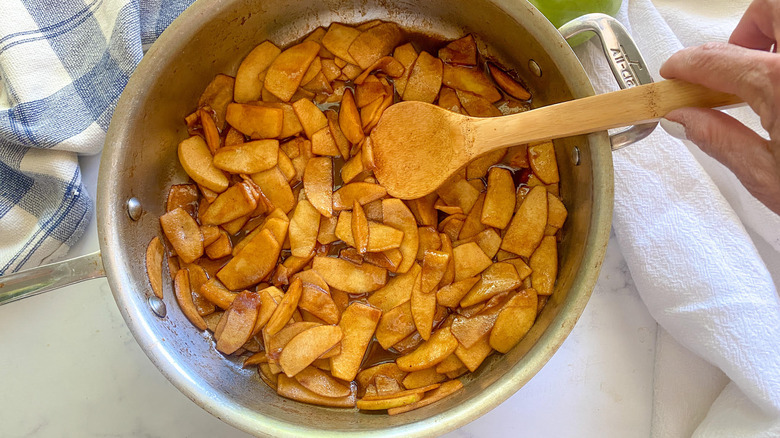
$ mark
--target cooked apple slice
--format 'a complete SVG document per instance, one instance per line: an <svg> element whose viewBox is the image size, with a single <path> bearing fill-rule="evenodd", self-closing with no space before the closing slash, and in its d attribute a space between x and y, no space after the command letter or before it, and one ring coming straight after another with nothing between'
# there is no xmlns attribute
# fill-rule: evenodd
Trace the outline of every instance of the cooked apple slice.
<svg viewBox="0 0 780 438"><path fill-rule="evenodd" d="M393 249L385 250L381 252L367 252L363 259L367 262L386 269L390 272L397 273L403 257L401 251L394 247Z"/></svg>
<svg viewBox="0 0 780 438"><path fill-rule="evenodd" d="M333 59L322 59L322 72L327 80L328 82L332 82L341 76L341 68L338 67Z"/></svg>
<svg viewBox="0 0 780 438"><path fill-rule="evenodd" d="M451 380L441 384L440 386L429 393L422 399L420 401L401 406L388 409L388 415L397 415L403 413L429 405L450 395L462 388L462 383L458 380Z"/></svg>
<svg viewBox="0 0 780 438"><path fill-rule="evenodd" d="M353 42L362 32L352 27L337 23L332 23L329 27L326 34L322 37L322 45L336 56L351 64L358 64L352 57L349 52L349 48Z"/></svg>
<svg viewBox="0 0 780 438"><path fill-rule="evenodd" d="M295 279L289 286L287 293L285 293L265 327L265 333L269 336L273 336L286 325L292 316L298 305L303 289L302 283L299 279Z"/></svg>
<svg viewBox="0 0 780 438"><path fill-rule="evenodd" d="M216 152L221 146L220 142L219 131L218 131L210 107L205 107L198 110L199 118L201 122L204 137L208 147L212 154Z"/></svg>
<svg viewBox="0 0 780 438"><path fill-rule="evenodd" d="M309 312L327 324L338 324L341 313L333 300L327 290L316 286L309 283L304 282L302 294L298 304L299 309ZM310 269L304 272L312 272Z"/></svg>
<svg viewBox="0 0 780 438"><path fill-rule="evenodd" d="M252 335L258 335L266 325L275 311L284 294L281 290L274 286L270 286L259 291L258 294L260 298L260 308Z"/></svg>
<svg viewBox="0 0 780 438"><path fill-rule="evenodd" d="M415 262L419 244L419 235L414 216L406 205L400 199L384 199L382 202L383 220L384 224L388 225L404 233L399 249L403 257L396 273L406 273L412 266Z"/></svg>
<svg viewBox="0 0 780 438"><path fill-rule="evenodd" d="M458 235L459 240L467 239L476 235L485 229L486 227L481 221L482 214L486 195L485 193L480 193L479 196L468 214ZM514 192L512 196L514 200ZM510 211L510 216L512 212Z"/></svg>
<svg viewBox="0 0 780 438"><path fill-rule="evenodd" d="M540 143L530 144L528 148L528 156L531 168L536 176L545 184L551 184L558 183L560 179L558 169L554 146L552 141L546 141Z"/></svg>
<svg viewBox="0 0 780 438"><path fill-rule="evenodd" d="M259 77L261 73L264 73L281 52L279 48L269 41L265 41L253 49L243 60L240 65L236 74L234 93L234 102L243 103L259 100L262 94L263 82Z"/></svg>
<svg viewBox="0 0 780 438"><path fill-rule="evenodd" d="M350 183L359 176L363 174L366 170L363 165L362 155L362 151L358 151L355 156L350 159L342 166L341 171L341 178L344 184L348 184Z"/></svg>
<svg viewBox="0 0 780 438"><path fill-rule="evenodd" d="M418 230L419 241L418 250L416 256L416 260L422 262L426 251L438 251L441 247L441 239L439 233L433 227L419 227Z"/></svg>
<svg viewBox="0 0 780 438"><path fill-rule="evenodd" d="M402 243L403 239L403 233L395 228L373 222L368 222L368 235L367 252L379 252L399 247ZM353 212L345 211L339 215L339 219L336 227L335 234L338 238L342 240L348 245L353 247L357 247L351 227L354 216Z"/></svg>
<svg viewBox="0 0 780 438"><path fill-rule="evenodd" d="M249 214L255 210L257 206L257 201L253 194L251 186L246 181L232 186L218 196L201 217L202 223L206 225L220 225Z"/></svg>
<svg viewBox="0 0 780 438"><path fill-rule="evenodd" d="M472 66L476 66L477 58L476 56L477 52L475 40L471 34L469 34L459 39L448 43L447 46L438 51L438 57L443 61L450 64Z"/></svg>
<svg viewBox="0 0 780 438"><path fill-rule="evenodd" d="M385 376L400 382L406 375L406 373L400 370L394 362L389 362L387 363L377 365L361 370L358 374L355 379L358 385L358 394L362 396L368 386L375 381L377 376Z"/></svg>
<svg viewBox="0 0 780 438"><path fill-rule="evenodd" d="M488 63L490 73L496 83L508 94L518 100L530 100L531 95L528 90L504 71L492 63Z"/></svg>
<svg viewBox="0 0 780 438"><path fill-rule="evenodd" d="M535 186L528 194L515 214L506 231L500 248L505 250L524 257L530 257L533 252L541 241L544 234L544 229L547 222L547 211L548 209L547 192L545 188L541 186Z"/></svg>
<svg viewBox="0 0 780 438"><path fill-rule="evenodd" d="M454 372L465 366L455 354L453 353L437 365L435 369L438 373L445 374Z"/></svg>
<svg viewBox="0 0 780 438"><path fill-rule="evenodd" d="M423 260L421 276L421 293L428 294L435 291L437 286L442 279L449 263L450 255L447 253L439 251L426 251Z"/></svg>
<svg viewBox="0 0 780 438"><path fill-rule="evenodd" d="M352 90L347 89L342 98L338 116L339 126L347 140L354 144L358 144L363 140L364 136L360 114L354 98Z"/></svg>
<svg viewBox="0 0 780 438"><path fill-rule="evenodd" d="M358 108L363 108L375 101L379 99L384 99L386 92L384 85L374 75L370 75L360 84L355 89L355 101Z"/></svg>
<svg viewBox="0 0 780 438"><path fill-rule="evenodd" d="M456 90L457 95L461 103L467 114L473 117L495 117L503 115L499 109L492 104L489 100L471 92L460 90Z"/></svg>
<svg viewBox="0 0 780 438"><path fill-rule="evenodd" d="M335 234L336 229L338 221L338 216L333 216L329 218L322 216L318 235L317 240L321 245L326 245L338 241L339 239Z"/></svg>
<svg viewBox="0 0 780 438"><path fill-rule="evenodd" d="M206 330L207 327L205 322L197 310L193 301L190 285L189 274L186 269L180 269L176 275L174 282L174 290L177 301L183 313L188 320L200 330Z"/></svg>
<svg viewBox="0 0 780 438"><path fill-rule="evenodd" d="M453 245L451 240L447 234L440 235L441 241L441 252L445 253L448 257L448 261L445 268L442 278L438 285L439 288L446 286L450 284L454 281L455 272L455 268L453 254Z"/></svg>
<svg viewBox="0 0 780 438"><path fill-rule="evenodd" d="M480 69L443 64L442 83L446 86L457 90L469 92L479 96L491 103L496 102L502 98L501 94L484 74Z"/></svg>
<svg viewBox="0 0 780 438"><path fill-rule="evenodd" d="M211 244L205 247L205 253L209 259L216 260L231 254L233 248L229 233L223 229L218 232L218 238Z"/></svg>
<svg viewBox="0 0 780 438"><path fill-rule="evenodd" d="M227 106L226 118L229 124L242 133L254 139L260 139L277 138L282 132L284 116L284 111L280 108L236 103L232 103Z"/></svg>
<svg viewBox="0 0 780 438"><path fill-rule="evenodd" d="M399 26L394 23L383 22L360 33L352 42L348 49L349 53L361 69L367 69L384 56L388 55L400 42L402 37L402 33Z"/></svg>
<svg viewBox="0 0 780 438"><path fill-rule="evenodd" d="M339 151L339 153L345 160L349 159L351 144L342 131L339 125L339 114L333 110L326 110L325 114L328 121L328 126ZM343 181L346 183L349 181Z"/></svg>
<svg viewBox="0 0 780 438"><path fill-rule="evenodd" d="M442 61L423 51L418 56L413 65L403 93L403 100L408 101L420 101L429 103L433 103L438 95L442 84Z"/></svg>
<svg viewBox="0 0 780 438"><path fill-rule="evenodd" d="M322 64L321 59L318 55L310 64L303 77L301 81L301 87L304 87L317 77L322 70Z"/></svg>
<svg viewBox="0 0 780 438"><path fill-rule="evenodd" d="M567 212L566 208L562 202L558 197L554 195L548 194L548 219L547 224L552 227L559 229L563 226L567 217Z"/></svg>
<svg viewBox="0 0 780 438"><path fill-rule="evenodd" d="M330 407L349 408L355 407L356 403L356 398L354 392L345 397L326 397L316 393L306 388L296 380L285 375L278 375L277 392L281 396L304 403Z"/></svg>
<svg viewBox="0 0 780 438"><path fill-rule="evenodd" d="M306 257L312 253L314 249L319 229L320 215L308 200L302 200L298 202L289 224L289 235L292 255L298 257Z"/></svg>
<svg viewBox="0 0 780 438"><path fill-rule="evenodd" d="M264 229L248 243L217 273L217 277L228 289L235 290L245 289L263 280L275 268L282 247L269 229Z"/></svg>
<svg viewBox="0 0 780 438"><path fill-rule="evenodd" d="M467 307L485 301L500 293L514 289L521 285L521 282L514 266L508 263L503 262L499 262L491 265L482 272L481 278L477 283L461 301L460 306Z"/></svg>
<svg viewBox="0 0 780 438"><path fill-rule="evenodd" d="M506 353L520 341L530 329L535 320L537 312L537 292L533 289L526 289L517 293L501 310L491 331L489 339L490 346L501 353Z"/></svg>
<svg viewBox="0 0 780 438"><path fill-rule="evenodd" d="M369 264L365 264L358 266L350 262L330 257L318 256L314 258L312 267L330 286L348 293L358 294L375 291L385 285L387 277L387 270Z"/></svg>
<svg viewBox="0 0 780 438"><path fill-rule="evenodd" d="M456 113L461 114L465 114L465 110L460 103L460 101L455 91L451 88L442 85L440 92L437 104L441 107Z"/></svg>
<svg viewBox="0 0 780 438"><path fill-rule="evenodd" d="M333 196L332 161L329 157L312 157L307 163L303 178L304 187L308 199L318 212L327 218L331 218L333 211L333 204L332 200Z"/></svg>
<svg viewBox="0 0 780 438"><path fill-rule="evenodd" d="M329 127L327 126L313 134L311 141L312 143L312 151L315 155L336 157L341 154Z"/></svg>
<svg viewBox="0 0 780 438"><path fill-rule="evenodd" d="M243 291L237 295L235 299L231 305L223 315L222 319L225 320L224 327L218 339L216 346L217 350L225 354L232 354L248 341L252 335L259 309L260 303L260 299L256 292Z"/></svg>
<svg viewBox="0 0 780 438"><path fill-rule="evenodd" d="M214 156L213 161L214 166L219 169L233 173L243 173L247 174L256 173L271 168L277 164L278 156L278 140L260 140L258 141L252 141L234 146L228 146L220 148Z"/></svg>
<svg viewBox="0 0 780 438"><path fill-rule="evenodd" d="M513 214L515 205L515 188L512 175L509 170L502 168L495 167L489 170L487 192L482 210L481 221L485 225L501 229L505 228L509 223Z"/></svg>
<svg viewBox="0 0 780 438"><path fill-rule="evenodd" d="M310 365L295 375L295 379L303 386L313 392L325 397L346 397L350 395L352 391L349 387L338 381L328 374Z"/></svg>
<svg viewBox="0 0 780 438"><path fill-rule="evenodd" d="M356 201L363 205L381 198L387 194L385 188L379 185L366 182L354 182L344 185L333 193L333 206L334 210L343 210L350 209Z"/></svg>
<svg viewBox="0 0 780 438"><path fill-rule="evenodd" d="M463 364L473 373L489 355L493 352L493 348L490 346L489 339L489 334L486 333L469 348L459 345L454 354L458 357Z"/></svg>
<svg viewBox="0 0 780 438"><path fill-rule="evenodd" d="M431 227L437 225L438 221L438 213L435 207L436 204L439 200L438 194L434 192L422 198L407 201L406 203L408 207L413 214L417 222L420 226Z"/></svg>
<svg viewBox="0 0 780 438"><path fill-rule="evenodd" d="M383 410L402 407L419 401L423 398L423 393L418 392L409 394L400 397L369 400L361 399L356 401L356 407L361 410Z"/></svg>
<svg viewBox="0 0 780 438"><path fill-rule="evenodd" d="M478 190L462 177L455 176L448 181L439 188L436 192L443 201L448 205L460 207L464 214L468 214L471 210L479 197L480 191Z"/></svg>
<svg viewBox="0 0 780 438"><path fill-rule="evenodd" d="M470 277L453 283L440 289L437 293L437 300L438 304L452 308L457 308L461 300L478 281L480 277Z"/></svg>
<svg viewBox="0 0 780 438"><path fill-rule="evenodd" d="M410 42L401 46L396 47L393 54L393 58L399 61L404 66L404 73L399 77L395 78L394 85L399 96L403 96L408 79L411 73L412 67L418 55L416 50Z"/></svg>
<svg viewBox="0 0 780 438"><path fill-rule="evenodd" d="M331 373L334 377L349 381L354 380L358 372L369 343L373 336L382 313L379 309L354 301L343 313L339 324L344 334L341 344L341 353L330 358Z"/></svg>
<svg viewBox="0 0 780 438"><path fill-rule="evenodd" d="M377 375L374 380L377 390L377 394L375 395L366 394L361 400L366 402L393 399L404 397L415 394L422 394L428 391L434 390L440 386L438 383L432 384L424 387L402 390L398 381L388 377ZM383 390L379 386L385 382L391 383Z"/></svg>
<svg viewBox="0 0 780 438"><path fill-rule="evenodd" d="M422 370L411 372L403 379L403 385L408 389L413 389L426 387L432 385L439 384L446 380L446 376L436 372L435 368L427 368Z"/></svg>
<svg viewBox="0 0 780 438"><path fill-rule="evenodd" d="M368 298L368 302L384 312L386 312L410 300L415 280L421 272L421 268L417 263L413 263L412 267L405 273L390 278L386 285L373 293Z"/></svg>
<svg viewBox="0 0 780 438"><path fill-rule="evenodd" d="M421 278L421 274L415 280L411 295L410 304L413 319L418 332L423 340L429 340L433 326L433 321L436 308L436 295L432 293L425 293L422 291Z"/></svg>
<svg viewBox="0 0 780 438"><path fill-rule="evenodd" d="M234 91L234 78L223 74L217 74L204 91L200 97L198 103L199 108L206 106L210 107L214 112L216 116L216 122L217 126L220 130L224 130L226 126L225 116L227 105L233 101Z"/></svg>
<svg viewBox="0 0 780 438"><path fill-rule="evenodd" d="M279 364L284 372L289 377L293 377L312 363L316 359L339 343L344 335L340 326L321 325L304 331L297 335L289 341L282 351L279 358Z"/></svg>
<svg viewBox="0 0 780 438"><path fill-rule="evenodd" d="M293 338L304 331L314 327L320 326L321 324L313 322L292 322L285 326L274 335L270 335L265 331L263 331L263 335L265 342L265 346L268 358L270 363L277 365L278 359L282 350L289 342ZM282 372L277 367L276 372Z"/></svg>
<svg viewBox="0 0 780 438"><path fill-rule="evenodd" d="M201 295L217 306L223 309L229 308L238 293L230 291L215 278L211 278L201 286L200 291Z"/></svg>
<svg viewBox="0 0 780 438"><path fill-rule="evenodd" d="M312 101L305 99L301 99L292 104L293 109L300 122L307 137L311 139L316 132L328 126L328 121L325 115Z"/></svg>
<svg viewBox="0 0 780 438"><path fill-rule="evenodd" d="M453 257L455 265L455 276L454 281L459 281L479 274L492 264L492 262L475 242L471 242L453 248Z"/></svg>
<svg viewBox="0 0 780 438"><path fill-rule="evenodd" d="M229 184L227 177L218 169L212 163L212 155L204 139L199 136L193 136L179 143L178 150L178 157L181 164L187 174L198 184L216 192L220 193L226 190Z"/></svg>
<svg viewBox="0 0 780 438"><path fill-rule="evenodd" d="M352 237L354 242L354 246L361 255L367 252L369 244L369 224L364 211L359 202L354 200L351 220L350 227L351 225Z"/></svg>
<svg viewBox="0 0 780 438"><path fill-rule="evenodd" d="M158 298L163 299L162 270L162 263L165 251L161 241L156 235L149 243L147 247L145 260L146 266L147 276L151 285L153 292Z"/></svg>
<svg viewBox="0 0 780 438"><path fill-rule="evenodd" d="M198 204L198 192L197 185L193 184L177 184L170 187L166 203L166 212L170 211L176 208L182 208L192 216L195 217Z"/></svg>
<svg viewBox="0 0 780 438"><path fill-rule="evenodd" d="M411 310L411 303L408 301L388 311L384 311L376 330L376 337L381 346L386 350L393 346L415 332L416 327Z"/></svg>
<svg viewBox="0 0 780 438"><path fill-rule="evenodd" d="M445 327L438 330L431 335L430 339L424 342L416 349L412 352L396 359L396 363L401 370L409 372L434 367L454 352L458 345L457 339L453 336L449 327Z"/></svg>
<svg viewBox="0 0 780 438"><path fill-rule="evenodd" d="M530 257L529 264L532 271L531 276L532 287L536 290L538 294L546 296L552 295L557 274L558 263L557 256L557 245L555 236L545 236L542 240L539 246Z"/></svg>
<svg viewBox="0 0 780 438"><path fill-rule="evenodd" d="M478 244L485 254L490 258L494 257L497 253L502 242L501 236L492 228L488 228L473 237L473 241Z"/></svg>
<svg viewBox="0 0 780 438"><path fill-rule="evenodd" d="M203 241L204 247L206 247L217 240L220 236L220 231L218 226L212 225L201 225L200 229L203 235L204 240Z"/></svg>
<svg viewBox="0 0 780 438"><path fill-rule="evenodd" d="M199 227L195 221L186 211L181 208L177 208L160 216L160 221L163 232L172 245L178 256L186 263L191 263L203 255L203 237Z"/></svg>
<svg viewBox="0 0 780 438"><path fill-rule="evenodd" d="M263 193L276 209L277 207L286 213L291 211L295 204L296 200L284 174L280 171L278 167L273 168L257 173L251 175L252 181L258 185Z"/></svg>
<svg viewBox="0 0 780 438"><path fill-rule="evenodd" d="M278 55L268 68L264 83L264 88L281 100L285 102L289 102L301 83L304 75L315 58L318 54L321 46L313 41L306 41L284 50L279 56Z"/></svg>

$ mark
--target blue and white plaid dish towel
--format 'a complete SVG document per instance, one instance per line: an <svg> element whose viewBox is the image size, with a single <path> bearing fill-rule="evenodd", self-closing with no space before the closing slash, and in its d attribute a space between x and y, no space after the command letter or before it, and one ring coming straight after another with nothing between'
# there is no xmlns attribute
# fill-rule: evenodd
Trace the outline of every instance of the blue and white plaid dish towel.
<svg viewBox="0 0 780 438"><path fill-rule="evenodd" d="M0 5L0 146L0 275L54 260L63 256L82 236L93 214L93 201L82 185L77 154L94 154L100 152L116 104L132 72L146 49L193 0L1 0Z"/></svg>

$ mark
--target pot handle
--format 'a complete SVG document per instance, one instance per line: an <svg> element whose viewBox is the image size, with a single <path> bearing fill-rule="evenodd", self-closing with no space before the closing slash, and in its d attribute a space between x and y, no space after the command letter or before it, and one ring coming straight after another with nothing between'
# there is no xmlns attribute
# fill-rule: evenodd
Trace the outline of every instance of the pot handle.
<svg viewBox="0 0 780 438"><path fill-rule="evenodd" d="M567 39L583 32L595 32L602 44L602 48L613 73L620 87L624 89L653 82L652 77L647 69L646 64L633 39L625 28L619 21L608 15L599 13L584 15L565 24L557 30ZM648 136L657 126L658 122L653 122L633 126L619 132L609 135L613 151L627 146Z"/></svg>
<svg viewBox="0 0 780 438"><path fill-rule="evenodd" d="M8 303L87 280L105 276L101 255L98 250L97 252L70 259L45 265L6 275L0 276L0 306Z"/></svg>

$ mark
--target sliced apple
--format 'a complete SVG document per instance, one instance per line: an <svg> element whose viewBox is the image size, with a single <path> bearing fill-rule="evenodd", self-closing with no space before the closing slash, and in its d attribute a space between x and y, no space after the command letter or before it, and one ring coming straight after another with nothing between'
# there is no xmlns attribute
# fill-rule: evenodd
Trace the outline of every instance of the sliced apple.
<svg viewBox="0 0 780 438"><path fill-rule="evenodd" d="M279 55L275 59L268 68L263 87L284 102L289 102L301 83L304 75L313 61L320 51L320 44L312 41L304 41L285 50Z"/></svg>
<svg viewBox="0 0 780 438"><path fill-rule="evenodd" d="M431 335L430 339L424 342L416 349L412 352L396 359L396 363L401 370L409 372L434 367L454 352L458 345L458 341L452 334L449 327L445 327L438 330Z"/></svg>
<svg viewBox="0 0 780 438"><path fill-rule="evenodd" d="M490 334L489 341L490 346L501 353L506 353L520 341L528 332L536 319L537 311L537 292L533 289L525 289L514 296L503 308L499 314L493 327Z"/></svg>
<svg viewBox="0 0 780 438"><path fill-rule="evenodd" d="M256 236L217 273L217 277L228 289L235 290L244 289L258 283L271 273L277 263L281 246L269 229L264 229Z"/></svg>
<svg viewBox="0 0 780 438"><path fill-rule="evenodd" d="M193 300L190 285L189 274L186 269L180 269L176 275L174 282L174 291L176 299L182 312L188 320L200 330L206 330L207 326L201 315L198 313Z"/></svg>
<svg viewBox="0 0 780 438"><path fill-rule="evenodd" d="M541 186L535 186L528 194L515 214L506 231L500 248L505 250L524 257L530 257L533 252L541 241L544 235L544 229L547 222L547 211L548 209L547 192L545 188Z"/></svg>
<svg viewBox="0 0 780 438"><path fill-rule="evenodd" d="M386 312L410 300L415 280L421 271L421 267L417 263L413 263L412 267L405 273L390 278L386 285L373 293L368 298L368 302L383 311Z"/></svg>
<svg viewBox="0 0 780 438"><path fill-rule="evenodd" d="M316 359L339 343L344 335L340 326L321 325L304 331L292 338L283 349L279 358L279 364L284 372L289 377L293 377L312 363Z"/></svg>
<svg viewBox="0 0 780 438"><path fill-rule="evenodd" d="M443 61L447 63L459 65L476 66L477 60L477 50L475 41L472 35L469 34L459 39L451 42L438 51L438 57Z"/></svg>
<svg viewBox="0 0 780 438"><path fill-rule="evenodd" d="M349 381L354 380L358 372L369 343L373 336L382 313L380 309L356 302L348 306L342 315L339 325L344 335L341 341L341 354L330 358L331 373L334 377Z"/></svg>
<svg viewBox="0 0 780 438"><path fill-rule="evenodd" d="M387 270L369 264L365 264L358 266L352 263L337 258L318 256L314 258L312 267L330 286L348 293L352 293L357 294L375 291L385 285L387 277Z"/></svg>
<svg viewBox="0 0 780 438"><path fill-rule="evenodd" d="M403 93L403 100L408 101L420 101L429 103L433 103L438 95L442 84L442 61L423 51L418 56L413 65Z"/></svg>
<svg viewBox="0 0 780 438"><path fill-rule="evenodd" d="M156 235L149 243L146 250L146 257L145 259L147 275L154 294L161 299L163 298L162 271L162 263L165 251L161 241Z"/></svg>
<svg viewBox="0 0 780 438"><path fill-rule="evenodd" d="M282 131L284 118L284 111L279 108L246 104L232 103L227 106L226 118L229 124L242 133L254 139L262 139L275 138L279 137Z"/></svg>
<svg viewBox="0 0 780 438"><path fill-rule="evenodd" d="M181 208L177 208L166 213L160 217L160 221L163 232L172 245L178 256L186 263L191 263L203 255L203 236L198 225L195 221L186 211Z"/></svg>
<svg viewBox="0 0 780 438"><path fill-rule="evenodd" d="M279 48L269 41L265 41L253 49L243 60L239 66L236 76L233 99L235 102L242 103L259 100L262 94L263 82L259 77L261 73L264 73L281 52Z"/></svg>
<svg viewBox="0 0 780 438"><path fill-rule="evenodd" d="M198 184L218 193L225 191L228 187L229 183L227 177L217 168L212 163L212 155L204 139L199 136L193 136L179 143L178 150L178 154L179 160L186 173Z"/></svg>

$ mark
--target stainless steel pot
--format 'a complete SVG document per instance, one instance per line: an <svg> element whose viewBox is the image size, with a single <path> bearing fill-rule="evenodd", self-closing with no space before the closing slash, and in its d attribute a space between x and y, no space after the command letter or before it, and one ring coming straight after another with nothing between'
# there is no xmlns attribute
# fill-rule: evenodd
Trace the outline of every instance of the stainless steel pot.
<svg viewBox="0 0 780 438"><path fill-rule="evenodd" d="M101 252L0 278L0 304L104 274L103 267L120 310L138 343L162 373L188 397L222 420L255 435L300 436L360 435L409 436L440 434L470 422L500 404L527 382L550 358L573 328L595 285L609 238L613 198L612 148L622 147L649 133L655 125L635 127L609 137L607 132L556 140L563 201L570 212L559 249L560 269L555 291L529 334L508 354L490 356L478 371L464 378L464 389L436 404L395 417L306 405L279 397L258 379L257 373L216 352L208 335L197 332L178 309L169 284L162 302L154 298L146 278L144 260L146 243L160 233L158 218L163 212L168 186L187 179L177 160L176 145L187 135L182 119L196 107L198 95L216 73L234 73L240 60L257 44L267 38L282 46L292 42L316 28L335 21L357 23L377 18L397 22L408 29L452 40L472 31L491 49L489 53L506 66L514 68L529 85L536 107L594 94L593 88L579 61L563 37L586 31L597 32L620 86L628 87L651 81L639 53L623 27L609 17L597 14L583 17L556 30L544 16L524 0L323 0L317 1L283 0L199 0L172 23L143 58L123 93L109 129L99 171L97 213Z"/></svg>

